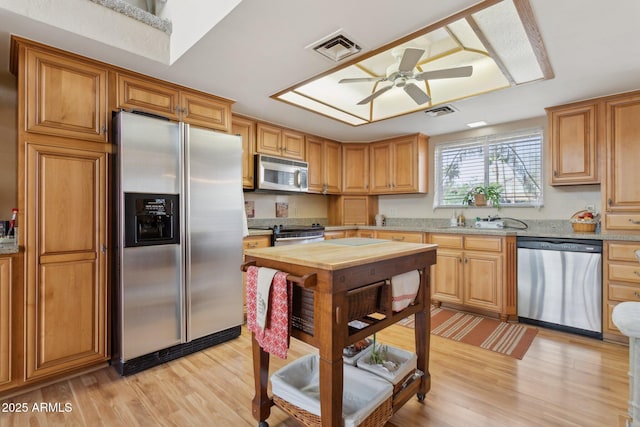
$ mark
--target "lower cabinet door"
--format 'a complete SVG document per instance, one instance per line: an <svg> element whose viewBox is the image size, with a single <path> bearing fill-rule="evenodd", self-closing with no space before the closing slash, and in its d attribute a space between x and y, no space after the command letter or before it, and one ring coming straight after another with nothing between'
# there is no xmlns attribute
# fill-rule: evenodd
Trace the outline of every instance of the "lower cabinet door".
<svg viewBox="0 0 640 427"><path fill-rule="evenodd" d="M494 254L465 252L463 261L464 265L464 293L465 299L464 303L470 306L496 311L501 311L500 303L502 300L502 256Z"/></svg>
<svg viewBox="0 0 640 427"><path fill-rule="evenodd" d="M2 257L0 260L0 390L5 385L11 382L12 378L11 373L11 359L12 355L11 348L12 336L11 319L12 313L11 273L11 263L12 261L10 257Z"/></svg>
<svg viewBox="0 0 640 427"><path fill-rule="evenodd" d="M107 154L103 152L26 143L27 174L26 207L27 211L25 241L27 262L26 277L25 356L26 380L33 380L93 365L108 359L107 330L106 246L107 228Z"/></svg>
<svg viewBox="0 0 640 427"><path fill-rule="evenodd" d="M439 249L437 252L437 263L431 267L431 275L432 299L440 302L463 303L462 276L462 252L453 250Z"/></svg>

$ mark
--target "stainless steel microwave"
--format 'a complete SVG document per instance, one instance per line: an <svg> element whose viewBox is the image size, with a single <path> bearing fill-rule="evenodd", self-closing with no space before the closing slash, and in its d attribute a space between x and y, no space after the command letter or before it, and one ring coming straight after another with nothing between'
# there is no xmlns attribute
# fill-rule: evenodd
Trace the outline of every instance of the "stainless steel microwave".
<svg viewBox="0 0 640 427"><path fill-rule="evenodd" d="M308 192L308 164L307 162L276 157L260 154L256 154L256 190L273 190L299 192Z"/></svg>

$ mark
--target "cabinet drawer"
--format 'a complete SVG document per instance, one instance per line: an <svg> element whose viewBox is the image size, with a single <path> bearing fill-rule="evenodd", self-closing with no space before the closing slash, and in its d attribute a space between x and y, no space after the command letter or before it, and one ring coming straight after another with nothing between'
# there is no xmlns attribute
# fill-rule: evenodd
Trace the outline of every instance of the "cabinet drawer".
<svg viewBox="0 0 640 427"><path fill-rule="evenodd" d="M640 287L631 285L626 285L614 283L608 285L608 299L618 301L629 301L640 302Z"/></svg>
<svg viewBox="0 0 640 427"><path fill-rule="evenodd" d="M380 239L386 239L394 241L408 242L417 243L423 243L423 233L417 232L413 233L409 232L403 232L381 231L376 231L376 237Z"/></svg>
<svg viewBox="0 0 640 427"><path fill-rule="evenodd" d="M609 263L608 268L608 279L611 281L621 281L635 283L640 284L640 264L625 264Z"/></svg>
<svg viewBox="0 0 640 427"><path fill-rule="evenodd" d="M633 262L637 261L635 251L640 250L640 243L635 244L615 243L608 243L608 259L618 261L628 261Z"/></svg>
<svg viewBox="0 0 640 427"><path fill-rule="evenodd" d="M247 237L243 239L243 250L259 248L267 247L271 246L271 236L255 236L253 237Z"/></svg>
<svg viewBox="0 0 640 427"><path fill-rule="evenodd" d="M324 235L324 239L327 240L337 239L341 239L346 237L346 232L344 231L328 231L330 232L325 231Z"/></svg>
<svg viewBox="0 0 640 427"><path fill-rule="evenodd" d="M432 234L430 239L432 243L437 244L441 247L453 248L458 249L463 249L463 236L459 235L451 234Z"/></svg>
<svg viewBox="0 0 640 427"><path fill-rule="evenodd" d="M357 237L366 238L374 238L375 234L375 231L373 230L358 230L357 233Z"/></svg>
<svg viewBox="0 0 640 427"><path fill-rule="evenodd" d="M611 230L627 230L640 231L640 214L635 214L609 213L605 215L605 219L606 229Z"/></svg>
<svg viewBox="0 0 640 427"><path fill-rule="evenodd" d="M502 252L502 238L497 237L475 236L466 236L464 239L464 248L468 250L492 251L497 252Z"/></svg>

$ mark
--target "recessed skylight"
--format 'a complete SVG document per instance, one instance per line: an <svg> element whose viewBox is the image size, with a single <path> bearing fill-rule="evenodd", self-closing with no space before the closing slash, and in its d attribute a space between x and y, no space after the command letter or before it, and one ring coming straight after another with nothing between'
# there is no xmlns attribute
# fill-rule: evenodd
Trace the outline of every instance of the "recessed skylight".
<svg viewBox="0 0 640 427"><path fill-rule="evenodd" d="M272 95L273 98L355 126L365 124L435 107L469 97L553 77L529 4L527 0L504 0L483 8L477 5L355 59L349 60L339 67ZM339 40L332 39L338 34L334 34L320 42L328 42L328 49L339 54L349 52L349 48ZM307 46L315 48L321 43L317 42Z"/></svg>

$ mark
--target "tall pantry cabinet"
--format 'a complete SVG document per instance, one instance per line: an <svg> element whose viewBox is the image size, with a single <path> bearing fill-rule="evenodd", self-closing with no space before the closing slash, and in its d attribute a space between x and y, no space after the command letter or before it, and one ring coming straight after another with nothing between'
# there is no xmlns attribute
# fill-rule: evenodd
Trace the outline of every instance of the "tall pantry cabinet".
<svg viewBox="0 0 640 427"><path fill-rule="evenodd" d="M24 304L23 351L16 351L16 358L23 355L24 360L14 361L24 367L20 377L24 383L51 378L92 366L108 360L107 322L108 176L108 157L109 151L107 86L108 70L100 64L18 38L12 38L12 71L18 76L18 150L20 247L24 247Z"/></svg>

